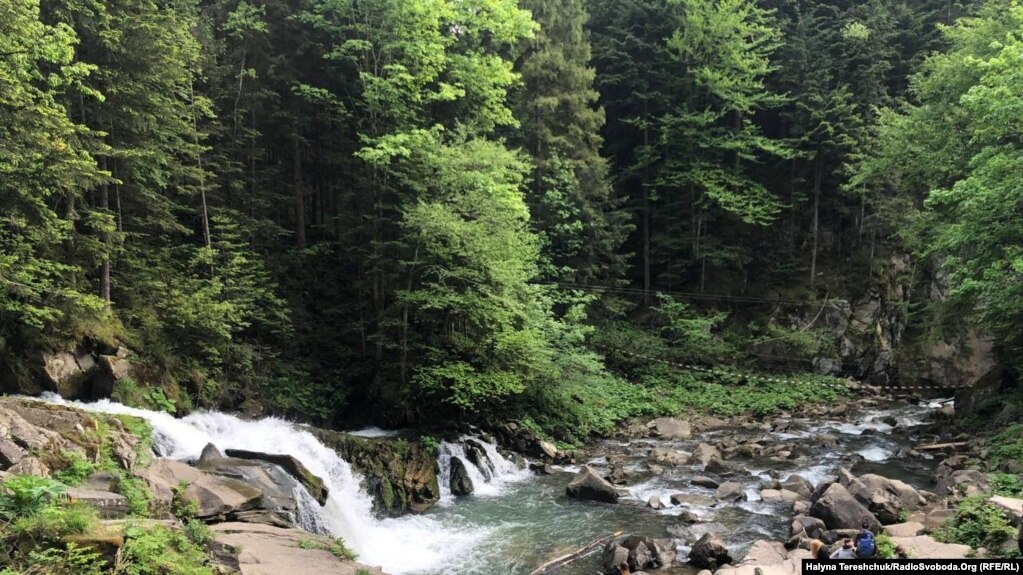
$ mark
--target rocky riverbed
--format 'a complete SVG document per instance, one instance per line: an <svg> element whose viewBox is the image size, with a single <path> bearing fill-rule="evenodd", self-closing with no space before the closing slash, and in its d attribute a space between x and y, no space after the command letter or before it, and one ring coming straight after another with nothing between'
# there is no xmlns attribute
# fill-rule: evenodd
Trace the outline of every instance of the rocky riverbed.
<svg viewBox="0 0 1023 575"><path fill-rule="evenodd" d="M574 451L561 451L512 423L487 434L453 436L434 454L413 436L374 431L372 439L315 430L272 419L247 421L219 413L197 414L183 420L103 402L81 406L92 411L22 399L0 399L0 475L59 473L70 451L94 460L108 453L120 472L144 481L152 493L150 516L173 524L176 499L194 502L196 517L214 525L221 572L261 573L374 572L432 575L525 574L543 562L611 532L624 534L558 571L564 575L583 574L625 557L651 573L692 573L704 568L719 575L796 572L811 538L833 543L864 521L920 557L961 557L972 549L937 542L927 534L949 518L957 498L990 490L977 458L938 449L919 451L913 447L944 442L951 407L861 394L859 398L765 417L659 419L623 426L615 436ZM108 522L121 521L129 505L117 479L101 473L89 477L71 495L98 508ZM109 413L141 415L154 427L151 446L134 432L131 419ZM367 566L348 561L330 552L339 534ZM1016 525L1023 511L1023 500L997 499Z"/></svg>

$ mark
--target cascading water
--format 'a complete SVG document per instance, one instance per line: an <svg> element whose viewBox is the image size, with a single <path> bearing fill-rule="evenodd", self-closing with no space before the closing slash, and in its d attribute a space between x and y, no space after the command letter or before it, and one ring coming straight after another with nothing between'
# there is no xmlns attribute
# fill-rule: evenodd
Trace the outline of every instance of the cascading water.
<svg viewBox="0 0 1023 575"><path fill-rule="evenodd" d="M747 439L761 439L764 431L732 429L704 433L692 440L674 441L655 439L608 440L594 445L594 457L586 462L602 473L609 471L612 459L625 462L630 493L617 505L604 505L567 499L564 488L577 466L560 468L568 473L534 477L500 455L492 444L468 438L440 445L439 459L442 503L424 515L378 520L371 515L371 502L347 463L299 426L275 418L247 422L223 413L200 413L178 420L166 414L133 409L106 401L78 406L95 411L130 414L145 418L154 426L154 447L162 456L193 460L210 441L222 449L236 448L293 455L328 483L332 494L322 509L303 489L299 509L301 527L341 536L359 553L361 562L381 565L391 575L522 575L554 556L561 555L597 537L621 530L636 535L677 538L680 557L684 559L695 534L676 516L686 510L716 525L733 554L740 557L753 540L786 538L790 510L785 504L762 501L760 491L766 482L797 473L815 483L833 478L839 466L855 464L861 471L926 481L933 466L924 460L891 455L913 443L905 432L933 407L903 406L869 410L853 421L792 421L784 432L767 432L774 440L801 443L807 455L794 459L754 457L744 462L745 472L732 478L742 483L750 501L723 505L713 500L714 490L690 484L691 477L704 471L699 463L651 472L648 450L662 446L691 453L699 442L713 442L736 433ZM449 493L450 463L453 457L461 458L475 485L474 496L456 498ZM562 575L588 575L600 567L597 557L587 557L561 571ZM668 503L673 495L682 502L654 512L645 505L651 494ZM397 432L367 428L362 435L393 435ZM490 479L477 467L485 454ZM818 438L825 434L834 439L825 446ZM680 566L673 574L688 572ZM52 395L50 401L63 402Z"/></svg>
<svg viewBox="0 0 1023 575"><path fill-rule="evenodd" d="M159 456L182 460L198 458L204 446L211 442L222 450L236 449L293 455L330 486L330 495L325 505L321 508L303 488L299 500L299 525L307 530L325 532L341 537L359 554L360 562L384 566L385 571L394 574L425 572L441 568L449 555L462 553L488 534L488 530L473 526L446 526L429 517L416 516L397 519L377 520L371 513L372 502L348 463L306 431L287 421L275 418L247 421L220 412L201 412L179 419L165 413L131 408L105 399L92 403L68 402L52 393L43 398L47 402L73 405L89 411L137 416L146 420L154 427L153 446Z"/></svg>

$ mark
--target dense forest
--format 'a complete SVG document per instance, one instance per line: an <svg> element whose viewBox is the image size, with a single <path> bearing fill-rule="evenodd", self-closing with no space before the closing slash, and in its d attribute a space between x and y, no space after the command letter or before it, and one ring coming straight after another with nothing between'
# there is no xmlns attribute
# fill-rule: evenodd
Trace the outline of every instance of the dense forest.
<svg viewBox="0 0 1023 575"><path fill-rule="evenodd" d="M907 299L899 310L911 335L922 340L970 324L990 335L1011 379L1023 364L1023 5L1003 0L0 0L0 381L18 381L40 350L126 346L135 356L134 382L177 410L257 402L272 412L335 425L366 417L400 424L512 415L567 439L605 429L619 419L687 401L687 389L726 396L721 376L670 368L654 359L730 371L739 384L758 374L786 372L794 379L787 393L810 393L821 374L863 376L859 368L816 369L836 345L810 321L828 301L868 292L896 271L921 294L939 283L943 297Z"/></svg>

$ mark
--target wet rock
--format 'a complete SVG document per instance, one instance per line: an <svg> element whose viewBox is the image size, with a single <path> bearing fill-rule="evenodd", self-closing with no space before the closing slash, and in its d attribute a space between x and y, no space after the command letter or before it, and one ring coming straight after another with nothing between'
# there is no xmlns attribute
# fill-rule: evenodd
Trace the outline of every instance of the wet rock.
<svg viewBox="0 0 1023 575"><path fill-rule="evenodd" d="M692 434L690 423L673 418L658 418L648 423L647 428L651 431L651 435L667 439L689 439Z"/></svg>
<svg viewBox="0 0 1023 575"><path fill-rule="evenodd" d="M648 500L648 505L651 509L658 510L663 509L666 507L658 495L652 495Z"/></svg>
<svg viewBox="0 0 1023 575"><path fill-rule="evenodd" d="M690 524L699 523L701 520L699 516L693 512L689 510L684 510L678 516L681 521L685 523Z"/></svg>
<svg viewBox="0 0 1023 575"><path fill-rule="evenodd" d="M869 529L875 532L880 530L881 525L871 512L856 500L845 487L838 483L830 485L823 494L811 507L810 515L822 519L829 529L857 528L863 523L867 523Z"/></svg>
<svg viewBox="0 0 1023 575"><path fill-rule="evenodd" d="M708 495L693 493L678 493L671 495L671 501L676 505L710 506L715 504L716 502L714 498Z"/></svg>
<svg viewBox="0 0 1023 575"><path fill-rule="evenodd" d="M766 502L781 502L782 500L781 491L774 489L763 489L760 493L761 499Z"/></svg>
<svg viewBox="0 0 1023 575"><path fill-rule="evenodd" d="M688 464L689 460L688 454L665 448L654 448L649 452L649 456L658 463L673 466L682 466Z"/></svg>
<svg viewBox="0 0 1023 575"><path fill-rule="evenodd" d="M694 455L703 465L707 465L712 459L721 459L721 455L717 448L706 443L700 443L694 451Z"/></svg>
<svg viewBox="0 0 1023 575"><path fill-rule="evenodd" d="M529 463L529 469L535 473L541 475L552 475L556 472L553 466L548 463Z"/></svg>
<svg viewBox="0 0 1023 575"><path fill-rule="evenodd" d="M312 496L321 506L325 504L329 495L329 489L324 481L310 471L297 459L290 455L265 453L242 450L228 449L225 453L230 457L248 460L264 461L279 466L305 487Z"/></svg>
<svg viewBox="0 0 1023 575"><path fill-rule="evenodd" d="M486 447L477 439L471 438L465 441L464 447L467 459L478 469L486 481L490 481L493 477L496 470L495 464L490 459L487 453Z"/></svg>
<svg viewBox="0 0 1023 575"><path fill-rule="evenodd" d="M715 498L720 501L734 502L747 500L747 495L744 488L740 483L734 482L725 482L719 486L715 493Z"/></svg>
<svg viewBox="0 0 1023 575"><path fill-rule="evenodd" d="M697 522L687 525L677 525L668 527L668 533L674 537L690 542L694 542L709 534L717 536L728 532L728 528L724 525L718 522Z"/></svg>
<svg viewBox="0 0 1023 575"><path fill-rule="evenodd" d="M811 506L810 501L801 500L793 503L793 514L804 514L808 513Z"/></svg>
<svg viewBox="0 0 1023 575"><path fill-rule="evenodd" d="M287 529L274 526L232 522L212 526L216 542L238 551L235 559L243 574L260 574L264 573L296 575L355 575L362 573L369 575L382 575L381 569L341 559L328 550L335 542L332 538L296 529Z"/></svg>
<svg viewBox="0 0 1023 575"><path fill-rule="evenodd" d="M733 474L735 470L733 465L725 462L718 458L713 458L705 465L704 470L706 472L724 476Z"/></svg>
<svg viewBox="0 0 1023 575"><path fill-rule="evenodd" d="M655 475L660 475L665 472L665 468L659 465L653 464L647 464L647 468L649 472Z"/></svg>
<svg viewBox="0 0 1023 575"><path fill-rule="evenodd" d="M208 443L203 449L198 460L198 465L210 463L215 460L225 458L224 454L212 443Z"/></svg>
<svg viewBox="0 0 1023 575"><path fill-rule="evenodd" d="M806 479L800 475L796 474L792 474L780 484L781 488L797 493L802 499L809 499L813 491L813 485Z"/></svg>
<svg viewBox="0 0 1023 575"><path fill-rule="evenodd" d="M474 490L474 486L465 465L461 459L457 457L452 457L450 463L450 472L449 489L453 495L460 496L471 495Z"/></svg>
<svg viewBox="0 0 1023 575"><path fill-rule="evenodd" d="M623 466L612 466L609 470L609 472L606 478L609 482L615 485L624 485L628 483L629 475Z"/></svg>
<svg viewBox="0 0 1023 575"><path fill-rule="evenodd" d="M721 566L732 563L732 559L727 548L721 539L710 534L706 534L697 541L692 547L689 557L689 562L698 567L710 569L716 569Z"/></svg>
<svg viewBox="0 0 1023 575"><path fill-rule="evenodd" d="M696 476L691 479L690 482L692 485L705 487L713 489L717 489L720 484L719 482L711 478L704 476Z"/></svg>
<svg viewBox="0 0 1023 575"><path fill-rule="evenodd" d="M567 495L578 499L591 500L609 503L617 503L619 496L613 485L601 477L590 466L584 466L566 488Z"/></svg>

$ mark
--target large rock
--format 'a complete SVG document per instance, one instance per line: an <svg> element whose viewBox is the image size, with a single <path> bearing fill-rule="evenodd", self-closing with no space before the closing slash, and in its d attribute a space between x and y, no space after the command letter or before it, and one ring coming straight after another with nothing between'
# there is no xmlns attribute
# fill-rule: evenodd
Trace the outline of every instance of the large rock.
<svg viewBox="0 0 1023 575"><path fill-rule="evenodd" d="M310 471L297 459L290 455L280 454L273 454L233 449L227 449L226 456L242 459L263 461L278 465L304 486L313 497L321 506L325 504L329 495L329 489L323 480Z"/></svg>
<svg viewBox="0 0 1023 575"><path fill-rule="evenodd" d="M235 558L242 575L323 575L328 573L332 575L383 575L381 569L341 559L329 550L337 543L328 537L296 529L288 529L266 525L238 523L223 523L212 526L215 541L234 550Z"/></svg>
<svg viewBox="0 0 1023 575"><path fill-rule="evenodd" d="M110 397L119 382L132 377L133 373L133 365L128 359L114 355L100 355L98 363L98 369L92 378L91 390L92 398L97 399Z"/></svg>
<svg viewBox="0 0 1023 575"><path fill-rule="evenodd" d="M89 353L71 353L64 351L43 353L41 359L42 367L41 372L42 382L45 388L69 399L91 399L91 386L90 379L96 367L95 359Z"/></svg>
<svg viewBox="0 0 1023 575"><path fill-rule="evenodd" d="M871 512L861 504L839 483L831 484L811 508L810 515L821 519L829 529L849 529L858 528L862 523L867 523L869 529L876 532L880 531L881 525Z"/></svg>
<svg viewBox="0 0 1023 575"><path fill-rule="evenodd" d="M753 544L739 565L771 565L784 562L787 557L787 553L783 544L779 542L763 540L757 540Z"/></svg>
<svg viewBox="0 0 1023 575"><path fill-rule="evenodd" d="M866 474L858 478L872 497L881 492L889 494L896 500L900 508L910 512L915 511L926 505L927 501L916 489L902 481L895 479L891 479L875 474Z"/></svg>
<svg viewBox="0 0 1023 575"><path fill-rule="evenodd" d="M734 482L725 482L718 487L715 493L715 498L720 501L734 502L747 500L747 495L745 489L740 483Z"/></svg>
<svg viewBox="0 0 1023 575"><path fill-rule="evenodd" d="M726 546L721 539L708 533L702 537L693 545L689 555L689 562L699 567L713 570L723 565L729 564L733 561Z"/></svg>
<svg viewBox="0 0 1023 575"><path fill-rule="evenodd" d="M453 495L460 496L471 495L474 490L474 485L463 461L457 457L452 457L450 463L449 489Z"/></svg>
<svg viewBox="0 0 1023 575"><path fill-rule="evenodd" d="M689 481L692 485L705 487L713 489L717 489L721 483L716 480L705 476L695 476Z"/></svg>
<svg viewBox="0 0 1023 575"><path fill-rule="evenodd" d="M914 559L959 559L968 557L972 552L971 546L966 545L941 543L926 535L912 537L891 537L893 543L906 549L910 557Z"/></svg>
<svg viewBox="0 0 1023 575"><path fill-rule="evenodd" d="M898 524L886 525L884 528L884 532L892 537L914 537L922 534L925 528L923 524L918 522L907 522Z"/></svg>
<svg viewBox="0 0 1023 575"><path fill-rule="evenodd" d="M390 516L398 516L409 512L422 513L431 507L439 500L440 492L437 461L431 448L420 441L397 440L389 438L363 438L344 433L317 429L310 429L324 444L338 452L364 478L367 489L374 497L374 508L377 512Z"/></svg>
<svg viewBox="0 0 1023 575"><path fill-rule="evenodd" d="M794 537L800 537L808 539L818 539L827 529L825 523L819 518L802 515L793 518L791 526L791 535Z"/></svg>
<svg viewBox="0 0 1023 575"><path fill-rule="evenodd" d="M706 465L713 459L721 459L721 454L717 448L706 443L699 443L694 452L694 456L704 465Z"/></svg>
<svg viewBox="0 0 1023 575"><path fill-rule="evenodd" d="M960 469L954 470L942 465L935 472L936 493L940 496L955 495L964 495L969 496L990 491L989 482L986 475L978 470L970 469Z"/></svg>
<svg viewBox="0 0 1023 575"><path fill-rule="evenodd" d="M781 488L797 493L804 499L809 499L815 488L811 482L800 475L796 474L792 474L781 483Z"/></svg>
<svg viewBox="0 0 1023 575"><path fill-rule="evenodd" d="M688 464L689 458L687 454L671 449L658 447L651 450L649 455L655 462L672 466L682 466Z"/></svg>
<svg viewBox="0 0 1023 575"><path fill-rule="evenodd" d="M467 439L464 444L464 448L468 461L477 467L486 481L490 481L493 477L496 469L494 462L489 457L485 446L479 440L473 439Z"/></svg>
<svg viewBox="0 0 1023 575"><path fill-rule="evenodd" d="M68 497L71 501L83 503L96 510L102 519L115 519L126 517L128 504L127 499L122 495L110 492L69 487L66 493Z"/></svg>
<svg viewBox="0 0 1023 575"><path fill-rule="evenodd" d="M619 496L613 485L601 477L595 470L588 466L584 466L566 488L567 495L578 499L591 500L609 503L617 503Z"/></svg>
<svg viewBox="0 0 1023 575"><path fill-rule="evenodd" d="M1021 519L1023 519L1023 499L1005 497L1003 496L993 496L988 499L988 502L994 505L1002 510L1005 517L1009 520L1011 524L1018 527L1021 523Z"/></svg>
<svg viewBox="0 0 1023 575"><path fill-rule="evenodd" d="M691 425L687 422L672 418L658 418L648 423L647 426L651 431L651 435L667 439L689 439L692 434Z"/></svg>

